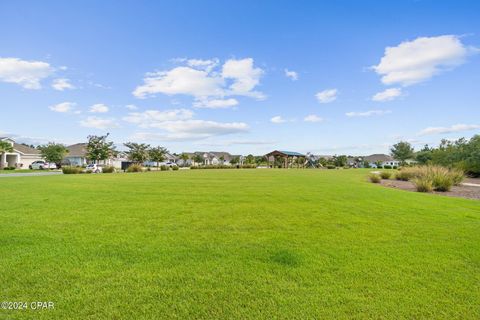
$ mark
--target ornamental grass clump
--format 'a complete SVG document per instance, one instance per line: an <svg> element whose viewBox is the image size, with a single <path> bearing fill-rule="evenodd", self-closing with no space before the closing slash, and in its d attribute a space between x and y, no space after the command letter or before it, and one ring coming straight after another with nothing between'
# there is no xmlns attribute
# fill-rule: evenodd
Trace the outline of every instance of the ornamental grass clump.
<svg viewBox="0 0 480 320"><path fill-rule="evenodd" d="M133 164L129 166L126 171L127 172L131 173L132 172L143 172L143 167L139 164Z"/></svg>
<svg viewBox="0 0 480 320"><path fill-rule="evenodd" d="M369 175L369 178L372 183L380 183L381 179L380 175L378 174L373 173Z"/></svg>
<svg viewBox="0 0 480 320"><path fill-rule="evenodd" d="M106 166L102 168L102 172L105 173L114 173L115 171L115 167L113 166Z"/></svg>
<svg viewBox="0 0 480 320"><path fill-rule="evenodd" d="M390 178L392 174L392 173L387 171L383 171L380 173L380 177L383 179L390 179Z"/></svg>
<svg viewBox="0 0 480 320"><path fill-rule="evenodd" d="M433 189L433 183L430 177L425 176L423 177L413 179L413 182L418 192L431 192Z"/></svg>

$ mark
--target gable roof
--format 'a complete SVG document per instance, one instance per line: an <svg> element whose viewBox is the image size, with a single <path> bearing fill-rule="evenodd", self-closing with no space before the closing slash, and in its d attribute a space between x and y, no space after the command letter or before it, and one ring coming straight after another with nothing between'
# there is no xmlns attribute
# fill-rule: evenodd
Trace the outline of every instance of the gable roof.
<svg viewBox="0 0 480 320"><path fill-rule="evenodd" d="M41 153L39 150L21 144L13 143L13 149L22 154L33 154L37 155Z"/></svg>
<svg viewBox="0 0 480 320"><path fill-rule="evenodd" d="M392 160L394 160L391 156L384 154L373 154L363 158L364 161L373 162L394 161Z"/></svg>
<svg viewBox="0 0 480 320"><path fill-rule="evenodd" d="M87 148L87 143L78 143L73 145L67 146L67 150L69 151L66 157L85 157L87 152L86 146Z"/></svg>
<svg viewBox="0 0 480 320"><path fill-rule="evenodd" d="M268 156L277 155L294 157L304 157L305 155L298 152L288 151L283 151L275 150L265 155Z"/></svg>

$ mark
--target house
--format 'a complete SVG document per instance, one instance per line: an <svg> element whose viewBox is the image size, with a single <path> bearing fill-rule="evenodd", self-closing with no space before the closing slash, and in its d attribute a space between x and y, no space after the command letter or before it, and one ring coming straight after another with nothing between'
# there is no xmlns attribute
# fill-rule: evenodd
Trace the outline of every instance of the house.
<svg viewBox="0 0 480 320"><path fill-rule="evenodd" d="M9 167L24 168L28 168L33 162L43 160L40 151L25 145L15 143L13 139L6 137L0 137L0 141L4 141L10 143L13 148L13 152L8 152L0 154L0 167Z"/></svg>
<svg viewBox="0 0 480 320"><path fill-rule="evenodd" d="M94 161L87 159L87 143L78 143L66 147L68 151L67 155L64 158L63 163L67 165L76 166L85 166ZM123 153L118 153L117 157L98 161L98 164L113 166L120 169L122 162L128 161Z"/></svg>
<svg viewBox="0 0 480 320"><path fill-rule="evenodd" d="M384 154L373 154L363 158L363 162L368 162L369 166L375 168L380 166L381 167L388 165L389 166L399 166L401 161L397 160L396 160L392 157L388 155Z"/></svg>
<svg viewBox="0 0 480 320"><path fill-rule="evenodd" d="M204 152L197 151L191 156L191 160L196 155L200 155L203 159L203 165L231 165L230 161L235 157L236 156L234 156L227 152L218 152L214 151Z"/></svg>

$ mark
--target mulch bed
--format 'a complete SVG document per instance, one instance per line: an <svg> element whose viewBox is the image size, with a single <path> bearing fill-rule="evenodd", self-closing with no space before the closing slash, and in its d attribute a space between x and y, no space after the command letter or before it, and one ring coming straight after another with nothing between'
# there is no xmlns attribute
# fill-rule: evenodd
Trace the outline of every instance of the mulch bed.
<svg viewBox="0 0 480 320"><path fill-rule="evenodd" d="M480 186L469 186L462 185L458 186L453 186L451 191L445 192L438 192L434 191L431 193L435 194L454 197L458 197L470 199L480 200ZM412 182L408 181L388 180L382 180L381 185L388 187L401 189L404 190L416 192L415 187ZM463 181L466 183L476 184L480 185L480 178L468 178Z"/></svg>

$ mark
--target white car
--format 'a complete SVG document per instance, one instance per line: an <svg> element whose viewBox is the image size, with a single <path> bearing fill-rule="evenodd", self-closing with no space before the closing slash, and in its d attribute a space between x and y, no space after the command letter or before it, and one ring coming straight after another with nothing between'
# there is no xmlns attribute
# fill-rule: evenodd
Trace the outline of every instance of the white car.
<svg viewBox="0 0 480 320"><path fill-rule="evenodd" d="M85 171L90 171L94 173L101 173L102 171L102 167L96 164L89 164L85 169Z"/></svg>
<svg viewBox="0 0 480 320"><path fill-rule="evenodd" d="M57 167L55 163L50 163L40 160L41 161L36 161L29 165L29 169L37 170L52 169L57 169Z"/></svg>

